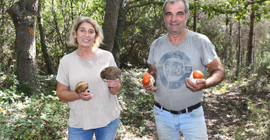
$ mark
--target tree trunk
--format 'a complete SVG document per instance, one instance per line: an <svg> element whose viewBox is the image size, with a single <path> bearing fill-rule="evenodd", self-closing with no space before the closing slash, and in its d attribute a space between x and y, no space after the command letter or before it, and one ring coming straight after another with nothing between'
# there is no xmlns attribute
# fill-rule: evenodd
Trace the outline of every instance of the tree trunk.
<svg viewBox="0 0 270 140"><path fill-rule="evenodd" d="M233 27L233 23L230 23L229 26L230 26L230 30L229 33L231 38L230 43L231 48L233 45L233 38L232 40L233 33L232 35ZM233 54L232 50L234 49L229 49L229 53L228 60L232 62L233 58L232 54ZM234 65L230 64L230 68L231 67Z"/></svg>
<svg viewBox="0 0 270 140"><path fill-rule="evenodd" d="M230 69L233 65L233 63L231 63L233 58L232 55L233 54L232 51L233 50L232 47L233 46L232 37L233 24L231 21L228 25L228 31L227 31L229 35L230 39L230 40L229 44L224 46L224 51L225 49L224 54L224 62L230 62L228 63L227 64L227 65ZM227 18L229 18L228 14L227 16L226 14Z"/></svg>
<svg viewBox="0 0 270 140"><path fill-rule="evenodd" d="M126 25L126 17L129 7L129 3L125 0L121 0L121 5L120 7L118 19L116 33L114 42L114 46L112 51L115 58L115 60L118 66L121 67L120 60L119 61L120 57L120 46L122 38L123 33Z"/></svg>
<svg viewBox="0 0 270 140"><path fill-rule="evenodd" d="M236 76L238 78L240 70L241 60L241 22L239 22L238 29L238 42L237 47L238 45L237 57L236 55L237 59L237 63Z"/></svg>
<svg viewBox="0 0 270 140"><path fill-rule="evenodd" d="M36 21L36 17L38 9L38 0L20 0L8 9L8 12L12 19L15 26L16 33L15 46L17 65L17 76L20 86L19 84L19 89L23 90L27 94L32 94L33 90L35 91L36 87L35 75L36 73L36 54L35 37Z"/></svg>
<svg viewBox="0 0 270 140"><path fill-rule="evenodd" d="M62 34L61 36L60 30L58 26L58 20L56 12L54 8L54 0L52 0L52 4L51 2L52 6L52 11L53 17L53 21L55 25L55 31L59 39L56 41L60 42L58 43L63 45L66 47L62 47L66 49L66 50L63 51L68 52L66 48L68 48L65 46L67 46L65 41L64 40L63 38L62 40Z"/></svg>
<svg viewBox="0 0 270 140"><path fill-rule="evenodd" d="M250 25L249 36L248 45L247 50L248 48L247 57L246 66L250 66L252 62L252 58L253 42L254 27L255 19L255 14L254 10L251 9L250 21ZM253 5L252 3L252 7L253 9ZM253 3L253 0L252 1Z"/></svg>
<svg viewBox="0 0 270 140"><path fill-rule="evenodd" d="M196 32L197 32L197 1L199 0L194 0L195 7L194 10L193 25L193 31Z"/></svg>
<svg viewBox="0 0 270 140"><path fill-rule="evenodd" d="M41 9L42 7L42 0L39 1L38 10L38 15L37 20L38 18L38 22L40 33L41 46L44 59L47 69L47 73L49 74L53 74L54 73L53 68L53 66L50 55L49 55L47 47L45 41L46 43L45 38L44 32L43 21Z"/></svg>
<svg viewBox="0 0 270 140"><path fill-rule="evenodd" d="M258 46L256 44L256 33L253 33L253 43L254 41L253 46L252 56L253 64L257 65L256 64L257 52L258 47L257 49ZM257 23L254 22L254 29L256 25L255 24ZM255 28L254 30L256 30Z"/></svg>
<svg viewBox="0 0 270 140"><path fill-rule="evenodd" d="M121 0L106 0L105 16L104 21L103 27L104 37L104 43L101 48L109 51L112 52L116 32L118 16L120 4Z"/></svg>

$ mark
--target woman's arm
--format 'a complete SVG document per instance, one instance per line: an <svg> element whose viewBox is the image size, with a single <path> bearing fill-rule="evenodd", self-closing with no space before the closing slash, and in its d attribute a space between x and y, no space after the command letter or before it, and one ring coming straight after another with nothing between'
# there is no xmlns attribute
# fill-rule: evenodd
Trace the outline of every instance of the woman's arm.
<svg viewBox="0 0 270 140"><path fill-rule="evenodd" d="M92 94L90 94L86 91L81 93L77 93L74 91L70 91L70 88L69 87L64 85L59 82L57 82L57 87L56 92L59 99L63 101L67 101L69 102L74 101L80 99L87 101L91 99L92 98Z"/></svg>

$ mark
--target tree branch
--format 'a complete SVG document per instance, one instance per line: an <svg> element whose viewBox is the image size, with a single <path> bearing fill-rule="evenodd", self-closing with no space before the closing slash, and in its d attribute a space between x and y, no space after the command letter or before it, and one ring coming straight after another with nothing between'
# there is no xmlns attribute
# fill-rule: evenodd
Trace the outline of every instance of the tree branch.
<svg viewBox="0 0 270 140"><path fill-rule="evenodd" d="M162 2L151 1L146 3L142 4L139 4L130 6L130 9L134 8L141 7L154 4L154 5L158 5L162 6L163 4L163 2Z"/></svg>
<svg viewBox="0 0 270 140"><path fill-rule="evenodd" d="M213 7L211 7L212 10L222 14L230 13L231 14L241 12L247 9L248 6L252 4L260 4L267 1L270 1L270 0L258 0L260 1L248 2L247 2L243 8L238 10L223 10Z"/></svg>

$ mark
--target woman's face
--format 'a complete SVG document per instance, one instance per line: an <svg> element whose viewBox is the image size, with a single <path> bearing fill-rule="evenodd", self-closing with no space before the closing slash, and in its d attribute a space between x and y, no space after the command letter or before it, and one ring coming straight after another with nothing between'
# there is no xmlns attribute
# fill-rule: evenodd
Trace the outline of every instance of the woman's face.
<svg viewBox="0 0 270 140"><path fill-rule="evenodd" d="M76 32L75 30L74 37L76 38L78 45L78 47L92 47L92 46L95 41L96 33L94 28L91 24L87 22L83 22L78 28Z"/></svg>

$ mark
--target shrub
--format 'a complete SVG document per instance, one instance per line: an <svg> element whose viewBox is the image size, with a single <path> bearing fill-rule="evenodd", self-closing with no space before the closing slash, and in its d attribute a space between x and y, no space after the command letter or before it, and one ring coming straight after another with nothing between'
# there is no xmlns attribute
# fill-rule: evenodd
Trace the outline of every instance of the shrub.
<svg viewBox="0 0 270 140"><path fill-rule="evenodd" d="M66 133L67 125L67 120L66 120L68 113L68 109L67 105L59 101L54 92L50 95L45 96L44 94L41 94L30 97L23 95L25 94L18 95L14 93L16 92L9 89L4 91L0 91L0 104L1 108L0 119L0 139L57 139L65 137Z"/></svg>

